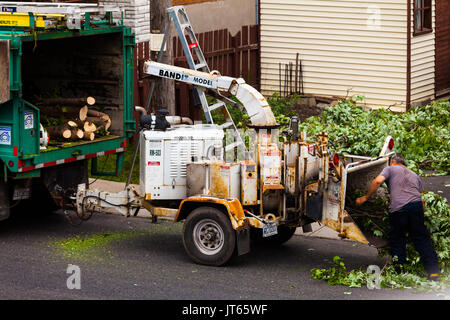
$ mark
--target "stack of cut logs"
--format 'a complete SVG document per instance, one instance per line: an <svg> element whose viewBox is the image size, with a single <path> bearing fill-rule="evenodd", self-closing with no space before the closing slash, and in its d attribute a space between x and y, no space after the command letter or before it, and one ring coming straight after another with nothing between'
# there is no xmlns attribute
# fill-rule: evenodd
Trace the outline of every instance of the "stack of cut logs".
<svg viewBox="0 0 450 320"><path fill-rule="evenodd" d="M54 119L65 119L63 124L45 127L51 140L56 141L71 141L84 140L93 141L95 137L103 136L108 134L108 130L111 125L111 118L106 114L89 108L95 105L95 98L91 97L86 98L41 98L36 104L39 108L41 112L41 118ZM79 105L84 105L81 109Z"/></svg>

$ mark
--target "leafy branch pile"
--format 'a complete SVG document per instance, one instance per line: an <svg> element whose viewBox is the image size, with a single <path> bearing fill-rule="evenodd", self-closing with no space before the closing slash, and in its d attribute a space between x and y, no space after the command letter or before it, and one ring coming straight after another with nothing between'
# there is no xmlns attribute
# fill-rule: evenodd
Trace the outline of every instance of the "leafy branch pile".
<svg viewBox="0 0 450 320"><path fill-rule="evenodd" d="M450 280L449 272L444 272L439 282L435 281L427 281L425 277L419 275L415 269L407 266L404 273L397 273L392 265L393 264L386 264L381 270L379 281L379 288L398 289L414 289L426 291L441 291L446 289L446 283ZM327 281L329 285L342 285L350 287L363 287L368 285L368 283L373 283L374 275L361 268L348 271L346 265L338 255L333 258L334 267L327 269L312 269L311 274L314 279L325 280Z"/></svg>
<svg viewBox="0 0 450 320"><path fill-rule="evenodd" d="M388 261L386 265L382 268L380 283L382 288L395 288L404 289L409 288L432 289L444 289L450 280L450 208L446 199L432 192L427 192L422 196L425 203L425 223L429 231L432 244L438 256L441 270L441 280L438 284L432 283L426 281L426 273L420 260L420 257L411 244L407 244L407 262L403 273L397 274L392 264L392 261ZM360 287L366 285L369 275L363 268L348 271L339 257L335 257L333 261L336 266L328 269L312 269L311 272L314 279L326 280L331 285L339 284L351 287ZM388 226L388 218L387 213L383 214L366 216L357 223L363 229L370 229L370 226L376 221L377 228L372 229L374 234L385 238ZM384 210L387 212L387 205L378 202L378 207L376 203L363 204L361 211L365 211L372 207L381 212ZM380 256L387 253L384 251L380 251ZM376 202L381 200L377 198Z"/></svg>
<svg viewBox="0 0 450 320"><path fill-rule="evenodd" d="M377 156L387 135L392 135L395 141L395 151L403 155L409 168L417 173L421 174L423 169L432 170L439 174L446 174L450 173L450 122L450 105L449 101L435 102L425 106L414 108L405 113L395 113L387 109L365 110L355 102L363 98L359 97L355 99L342 100L337 104L326 109L321 116L311 117L300 125L300 131L306 131L310 136L315 136L322 131L327 132L333 149L337 152L370 156Z"/></svg>
<svg viewBox="0 0 450 320"><path fill-rule="evenodd" d="M392 135L395 141L395 151L403 155L407 162L407 166L416 173L423 174L423 170L431 170L436 174L450 174L450 113L450 101L433 102L425 106L414 108L405 113L395 113L386 109L365 110L359 103L364 99L361 95L353 98L339 101L336 105L328 107L320 116L311 117L299 125L299 131L306 131L311 140L323 131L328 133L331 149L341 153L345 153L369 156L377 156L387 136ZM281 125L280 130L287 129L291 116L295 115L294 106L301 98L297 96L285 98L275 94L267 99L277 121ZM246 128L250 122L247 114L235 107L228 106L231 115L238 128ZM221 123L225 120L221 114L213 115L215 123Z"/></svg>
<svg viewBox="0 0 450 320"><path fill-rule="evenodd" d="M405 113L398 114L385 109L367 110L357 104L363 97L358 97L355 99L343 100L334 106L328 108L319 116L309 118L299 126L299 131L306 131L311 138L323 131L328 133L331 146L337 152L377 157L387 135L393 136L396 142L395 151L404 155L408 168L422 175L424 170L432 170L436 174L450 174L450 103L443 101L412 109ZM425 218L433 246L438 254L443 282L436 284L426 282L425 273L418 254L410 243L407 248L407 257L408 265L403 274L397 274L389 261L383 268L381 278L381 286L387 288L420 288L431 289L442 288L450 278L450 209L447 200L429 191L423 197L426 207ZM375 236L387 238L388 222L388 199L377 199L359 207L347 208L361 229L372 232ZM331 284L340 284L350 286L359 286L366 285L368 275L365 270L360 269L348 271L339 257L335 257L334 262L336 267L328 269L312 269L313 278L326 280ZM362 195L366 192L357 190L352 194L353 199Z"/></svg>

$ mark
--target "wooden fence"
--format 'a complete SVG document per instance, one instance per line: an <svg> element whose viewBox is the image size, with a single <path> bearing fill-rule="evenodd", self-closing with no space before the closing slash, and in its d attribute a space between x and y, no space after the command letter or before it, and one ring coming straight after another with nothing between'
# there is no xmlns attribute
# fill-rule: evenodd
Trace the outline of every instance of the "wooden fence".
<svg viewBox="0 0 450 320"><path fill-rule="evenodd" d="M207 61L210 70L217 70L223 75L234 77L241 77L245 79L247 83L260 90L259 32L257 24L250 26L243 26L241 30L233 37L227 29L212 31L196 34L197 39ZM134 105L145 105L151 82L142 72L143 63L150 58L149 42L136 44L135 53ZM203 114L202 109L196 108L188 85L180 82L176 82L175 87L176 115L190 117L194 120L201 120ZM173 37L173 49L174 65L183 67L187 67L186 59L180 43L177 37Z"/></svg>

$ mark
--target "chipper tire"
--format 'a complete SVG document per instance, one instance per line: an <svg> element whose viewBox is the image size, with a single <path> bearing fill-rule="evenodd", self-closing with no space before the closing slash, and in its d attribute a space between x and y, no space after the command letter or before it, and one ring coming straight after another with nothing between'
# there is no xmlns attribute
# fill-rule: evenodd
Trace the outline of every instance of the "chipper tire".
<svg viewBox="0 0 450 320"><path fill-rule="evenodd" d="M193 261L199 264L211 266L220 266L225 264L232 258L236 244L236 238L235 231L232 226L228 216L219 210L211 207L201 207L192 211L187 218L183 227L183 244L186 252Z"/></svg>

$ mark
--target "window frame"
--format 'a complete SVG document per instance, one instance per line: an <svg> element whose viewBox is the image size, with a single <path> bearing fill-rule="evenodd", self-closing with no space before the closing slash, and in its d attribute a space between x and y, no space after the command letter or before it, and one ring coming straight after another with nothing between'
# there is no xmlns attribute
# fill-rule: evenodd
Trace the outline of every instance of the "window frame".
<svg viewBox="0 0 450 320"><path fill-rule="evenodd" d="M433 11L432 0L420 0L421 6L417 8L417 0L413 0L413 24L414 30L413 35L415 36L429 33L433 32L433 23L432 18L433 20L432 13ZM416 25L417 19L417 13L421 13L420 17L421 19L421 23L420 28Z"/></svg>

